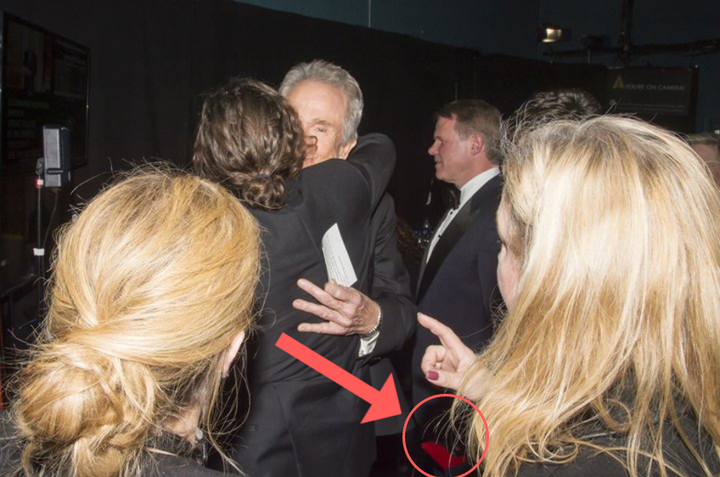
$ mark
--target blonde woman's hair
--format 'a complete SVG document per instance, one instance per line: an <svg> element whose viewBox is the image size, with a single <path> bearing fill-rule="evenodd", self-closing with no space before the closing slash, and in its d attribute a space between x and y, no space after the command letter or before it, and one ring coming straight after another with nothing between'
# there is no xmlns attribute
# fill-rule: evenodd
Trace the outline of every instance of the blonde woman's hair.
<svg viewBox="0 0 720 477"><path fill-rule="evenodd" d="M13 412L23 450L22 465L26 476L62 475L84 477L140 475L141 463L149 442L158 437L167 423L180 418L187 409L201 405L201 425L210 430L213 410L221 385L223 356L236 334L251 327L253 298L258 274L259 246L257 222L223 187L202 179L170 171L157 170L135 174L100 193L62 234L54 263L49 309L37 348L19 376L19 392Z"/></svg>
<svg viewBox="0 0 720 477"><path fill-rule="evenodd" d="M648 475L649 465L662 476L678 471L663 453L663 428L677 433L708 477L712 473L680 423L681 416L691 416L713 442L716 455L720 441L720 373L720 199L706 168L685 143L666 131L640 121L617 117L601 117L581 122L555 122L531 132L507 155L503 206L509 206L508 247L520 258L521 268L514 304L490 346L481 354L474 372L487 367L494 376L478 406L487 419L490 437L483 476L512 476L524 462L563 463L572 461L584 446L607 453L625 465L631 476ZM486 439L483 421L475 414L470 434L472 452L481 453ZM622 435L622 447L610 449L593 442L592 434Z"/></svg>

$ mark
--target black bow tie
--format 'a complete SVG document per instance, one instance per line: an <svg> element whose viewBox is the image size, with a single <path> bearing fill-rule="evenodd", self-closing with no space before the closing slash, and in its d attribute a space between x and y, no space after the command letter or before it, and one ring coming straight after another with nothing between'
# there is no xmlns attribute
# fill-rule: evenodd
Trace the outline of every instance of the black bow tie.
<svg viewBox="0 0 720 477"><path fill-rule="evenodd" d="M450 186L445 189L446 191L445 197L446 207L453 209L458 209L460 202L460 197L461 193L459 189L454 186Z"/></svg>

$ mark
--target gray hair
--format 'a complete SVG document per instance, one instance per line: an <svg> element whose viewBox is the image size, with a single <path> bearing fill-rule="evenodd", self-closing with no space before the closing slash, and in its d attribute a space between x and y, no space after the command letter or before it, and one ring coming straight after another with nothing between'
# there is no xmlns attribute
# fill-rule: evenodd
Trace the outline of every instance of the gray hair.
<svg viewBox="0 0 720 477"><path fill-rule="evenodd" d="M342 144L344 145L357 138L357 131L362 117L363 105L363 95L357 80L346 70L332 63L322 60L314 60L310 62L300 63L291 68L285 76L279 88L280 94L285 97L302 81L314 81L328 84L339 88L344 94L347 100L347 106L342 133Z"/></svg>

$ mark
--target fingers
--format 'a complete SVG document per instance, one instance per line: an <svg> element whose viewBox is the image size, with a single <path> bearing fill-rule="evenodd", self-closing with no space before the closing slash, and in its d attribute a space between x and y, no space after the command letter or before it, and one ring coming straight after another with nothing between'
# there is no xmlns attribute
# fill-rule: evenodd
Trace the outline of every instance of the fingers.
<svg viewBox="0 0 720 477"><path fill-rule="evenodd" d="M326 283L324 290L335 299L342 302L347 302L358 305L362 302L364 295L359 291L353 288L340 285L333 281Z"/></svg>
<svg viewBox="0 0 720 477"><path fill-rule="evenodd" d="M429 371L440 369L445 358L446 350L442 345L433 345L426 348L425 352L421 361L421 369L426 376Z"/></svg>
<svg viewBox="0 0 720 477"><path fill-rule="evenodd" d="M431 370L426 375L427 380L434 385L454 391L457 391L462 380L462 374L457 372L437 370Z"/></svg>
<svg viewBox="0 0 720 477"><path fill-rule="evenodd" d="M441 345L435 345L428 347L421 361L421 369L430 383L450 389L457 390L466 371L476 359L475 353L461 341L459 337L448 327L437 320L418 312L418 320L420 324L440 339Z"/></svg>
<svg viewBox="0 0 720 477"><path fill-rule="evenodd" d="M321 303L331 308L336 308L336 306L332 306L335 302L334 298L328 293L324 290L306 279L301 278L297 282L298 287L312 296Z"/></svg>
<svg viewBox="0 0 720 477"><path fill-rule="evenodd" d="M340 326L334 323L327 322L325 323L302 323L297 327L298 331L303 332L308 332L321 334L334 335L345 335L349 334L348 329Z"/></svg>
<svg viewBox="0 0 720 477"><path fill-rule="evenodd" d="M379 311L379 307L362 293L352 288L342 286L332 281L327 283L324 290L306 279L299 279L297 283L298 287L313 297L319 303L298 299L294 300L292 304L294 308L314 315L335 325L329 328L316 328L311 331L332 334L339 334L344 335L354 333L363 333L369 330L375 325Z"/></svg>
<svg viewBox="0 0 720 477"><path fill-rule="evenodd" d="M458 352L463 352L462 348L465 348L472 353L472 351L464 345L458 336L448 327L432 317L419 313L418 314L418 322L425 328L438 337L443 345L447 348L453 350L458 350Z"/></svg>
<svg viewBox="0 0 720 477"><path fill-rule="evenodd" d="M307 300L297 299L292 301L292 306L296 309L309 313L329 322L332 322L338 325L346 328L351 326L353 324L352 320L342 315L323 305L306 301Z"/></svg>
<svg viewBox="0 0 720 477"><path fill-rule="evenodd" d="M422 313L417 314L418 321L422 326L430 331L437 336L440 336L441 333L449 331L452 332L450 328L434 318L429 316Z"/></svg>
<svg viewBox="0 0 720 477"><path fill-rule="evenodd" d="M433 384L441 387L453 390L457 390L463 377L462 373L457 372L455 364L451 362L445 348L439 345L434 345L427 348L421 362L421 368L427 380Z"/></svg>
<svg viewBox="0 0 720 477"><path fill-rule="evenodd" d="M298 287L307 292L321 303L326 306L334 310L341 311L342 305L348 305L348 307L353 307L352 313L354 313L354 309L360 306L365 296L360 292L350 287L345 287L336 283L333 281L326 283L324 290L306 279L299 279L297 282ZM345 311L345 315L351 312Z"/></svg>

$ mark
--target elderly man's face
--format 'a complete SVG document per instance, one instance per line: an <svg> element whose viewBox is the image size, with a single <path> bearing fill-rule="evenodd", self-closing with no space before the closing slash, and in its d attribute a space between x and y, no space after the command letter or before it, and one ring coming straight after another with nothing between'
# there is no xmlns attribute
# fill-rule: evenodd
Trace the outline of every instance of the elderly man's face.
<svg viewBox="0 0 720 477"><path fill-rule="evenodd" d="M315 147L310 148L303 167L306 167L333 158L346 159L355 142L353 141L347 144L342 144L342 132L347 106L347 99L341 89L329 84L315 81L305 80L297 84L289 93L286 98L288 102L298 113L305 135L310 137L309 143L315 142Z"/></svg>

